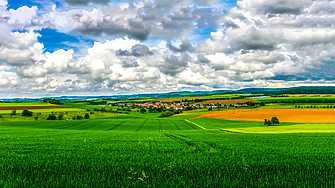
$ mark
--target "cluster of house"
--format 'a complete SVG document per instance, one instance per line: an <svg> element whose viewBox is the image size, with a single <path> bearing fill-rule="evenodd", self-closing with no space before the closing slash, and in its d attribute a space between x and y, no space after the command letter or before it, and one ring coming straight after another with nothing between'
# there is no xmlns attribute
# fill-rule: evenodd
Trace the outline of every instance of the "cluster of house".
<svg viewBox="0 0 335 188"><path fill-rule="evenodd" d="M207 104L190 104L186 102L178 103L172 103L154 102L141 102L143 103L137 102L130 102L126 103L117 103L117 106L127 106L125 107L139 106L144 108L148 108L151 106L155 108L159 108L164 107L168 109L172 107L173 108L177 110L178 109L182 110L183 109L187 107L198 108L218 108L215 103ZM246 104L239 103L232 106L228 105L221 105L220 108L239 107L245 107L248 105ZM98 105L108 107L113 106L110 104L106 104L108 105Z"/></svg>

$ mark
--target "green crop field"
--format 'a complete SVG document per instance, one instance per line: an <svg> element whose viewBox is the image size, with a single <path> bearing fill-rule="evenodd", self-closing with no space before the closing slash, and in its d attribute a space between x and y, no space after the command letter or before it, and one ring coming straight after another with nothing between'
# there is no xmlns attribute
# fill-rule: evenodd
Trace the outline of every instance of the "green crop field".
<svg viewBox="0 0 335 188"><path fill-rule="evenodd" d="M280 125L282 126L272 126L252 127L241 128L225 129L221 129L224 131L236 132L241 133L265 133L269 134L286 133L302 133L307 132L318 133L335 133L335 129L334 124L328 124L322 123L324 124L299 124L286 126Z"/></svg>
<svg viewBox="0 0 335 188"><path fill-rule="evenodd" d="M332 130L332 124L310 124L282 123L278 126L266 127L258 122L236 121L204 118L200 119L191 119L207 112L203 110L198 110L163 118L158 118L159 113L147 113L143 114L135 112L110 117L102 116L96 119L80 120L30 121L0 122L0 187L334 187L334 132L318 130ZM80 109L90 109L97 106L82 104L65 104L69 107Z"/></svg>

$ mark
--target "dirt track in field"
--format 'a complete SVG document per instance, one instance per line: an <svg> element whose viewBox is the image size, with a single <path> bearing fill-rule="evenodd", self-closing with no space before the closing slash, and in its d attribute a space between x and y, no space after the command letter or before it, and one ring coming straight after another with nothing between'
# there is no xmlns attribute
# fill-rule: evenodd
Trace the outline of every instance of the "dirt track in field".
<svg viewBox="0 0 335 188"><path fill-rule="evenodd" d="M42 109L54 109L67 108L69 107L55 106L22 106L20 107L0 107L0 110L23 110L28 109L26 110Z"/></svg>
<svg viewBox="0 0 335 188"><path fill-rule="evenodd" d="M218 111L212 112L195 118L204 118L225 119L229 120L250 121L264 121L264 119L271 119L274 115L278 118L280 122L285 122L308 123L335 123L335 109L257 109L259 110L243 111L234 110Z"/></svg>

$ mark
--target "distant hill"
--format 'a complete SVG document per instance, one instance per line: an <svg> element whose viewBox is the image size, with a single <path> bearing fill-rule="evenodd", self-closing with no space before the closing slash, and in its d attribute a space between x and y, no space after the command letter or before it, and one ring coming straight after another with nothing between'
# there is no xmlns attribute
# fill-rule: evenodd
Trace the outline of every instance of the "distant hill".
<svg viewBox="0 0 335 188"><path fill-rule="evenodd" d="M245 93L256 94L271 95L294 94L335 94L335 87L327 86L300 86L302 87L280 88L247 88L236 90L224 90L202 91L183 91L163 93L139 94L120 95L102 96L72 96L50 97L46 98L52 98L58 100L62 102L86 101L101 100L107 100L111 101L116 100L114 101L125 99L150 99L178 97L195 96L201 96L223 94L241 94ZM17 98L13 99L0 99L1 101L6 102L42 102L44 98Z"/></svg>

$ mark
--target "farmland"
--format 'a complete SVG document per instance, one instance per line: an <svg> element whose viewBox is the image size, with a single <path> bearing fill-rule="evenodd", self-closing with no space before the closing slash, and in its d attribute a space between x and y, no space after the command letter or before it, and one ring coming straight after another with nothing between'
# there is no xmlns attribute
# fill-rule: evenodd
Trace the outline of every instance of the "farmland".
<svg viewBox="0 0 335 188"><path fill-rule="evenodd" d="M288 110L300 110L306 117L302 118L294 111L290 112L295 118L286 121L284 116L280 116L283 112L274 114L280 119L280 126L263 126L264 117L258 121L246 118L246 114L251 113L250 117L259 118L256 113L279 109L252 109L242 108L231 110L217 110L210 112L206 109L188 111L168 117L158 118L159 113L145 113L133 112L117 114L113 114L106 112L95 112L89 120L79 120L45 121L44 119L24 121L0 121L0 187L183 187L334 187L334 122L322 123L322 119L328 119L334 116L334 109L292 109ZM85 103L65 103L60 106L79 110L74 112L69 112L69 117L79 113L83 114L88 109L92 110L98 106ZM229 116L243 114L244 119L217 119L217 117ZM309 118L317 119L318 123L302 123ZM270 118L273 114L269 113L266 118ZM46 115L51 112L42 112ZM111 109L116 110L116 106Z"/></svg>
<svg viewBox="0 0 335 188"><path fill-rule="evenodd" d="M283 122L311 123L335 123L335 109L260 109L256 110L252 109L245 109L243 110L227 110L218 112L218 111L203 115L197 118L206 117L220 119L234 120L257 121L261 122L274 116L277 116Z"/></svg>
<svg viewBox="0 0 335 188"><path fill-rule="evenodd" d="M299 103L299 101L303 101L304 103L308 103L313 102L313 103L317 102L319 103L323 102L328 103L334 103L335 99L335 97L330 95L320 96L300 96L292 95L294 96L280 97L273 97L255 98L257 101L264 102L268 102L266 103L273 102L282 103L284 102Z"/></svg>

